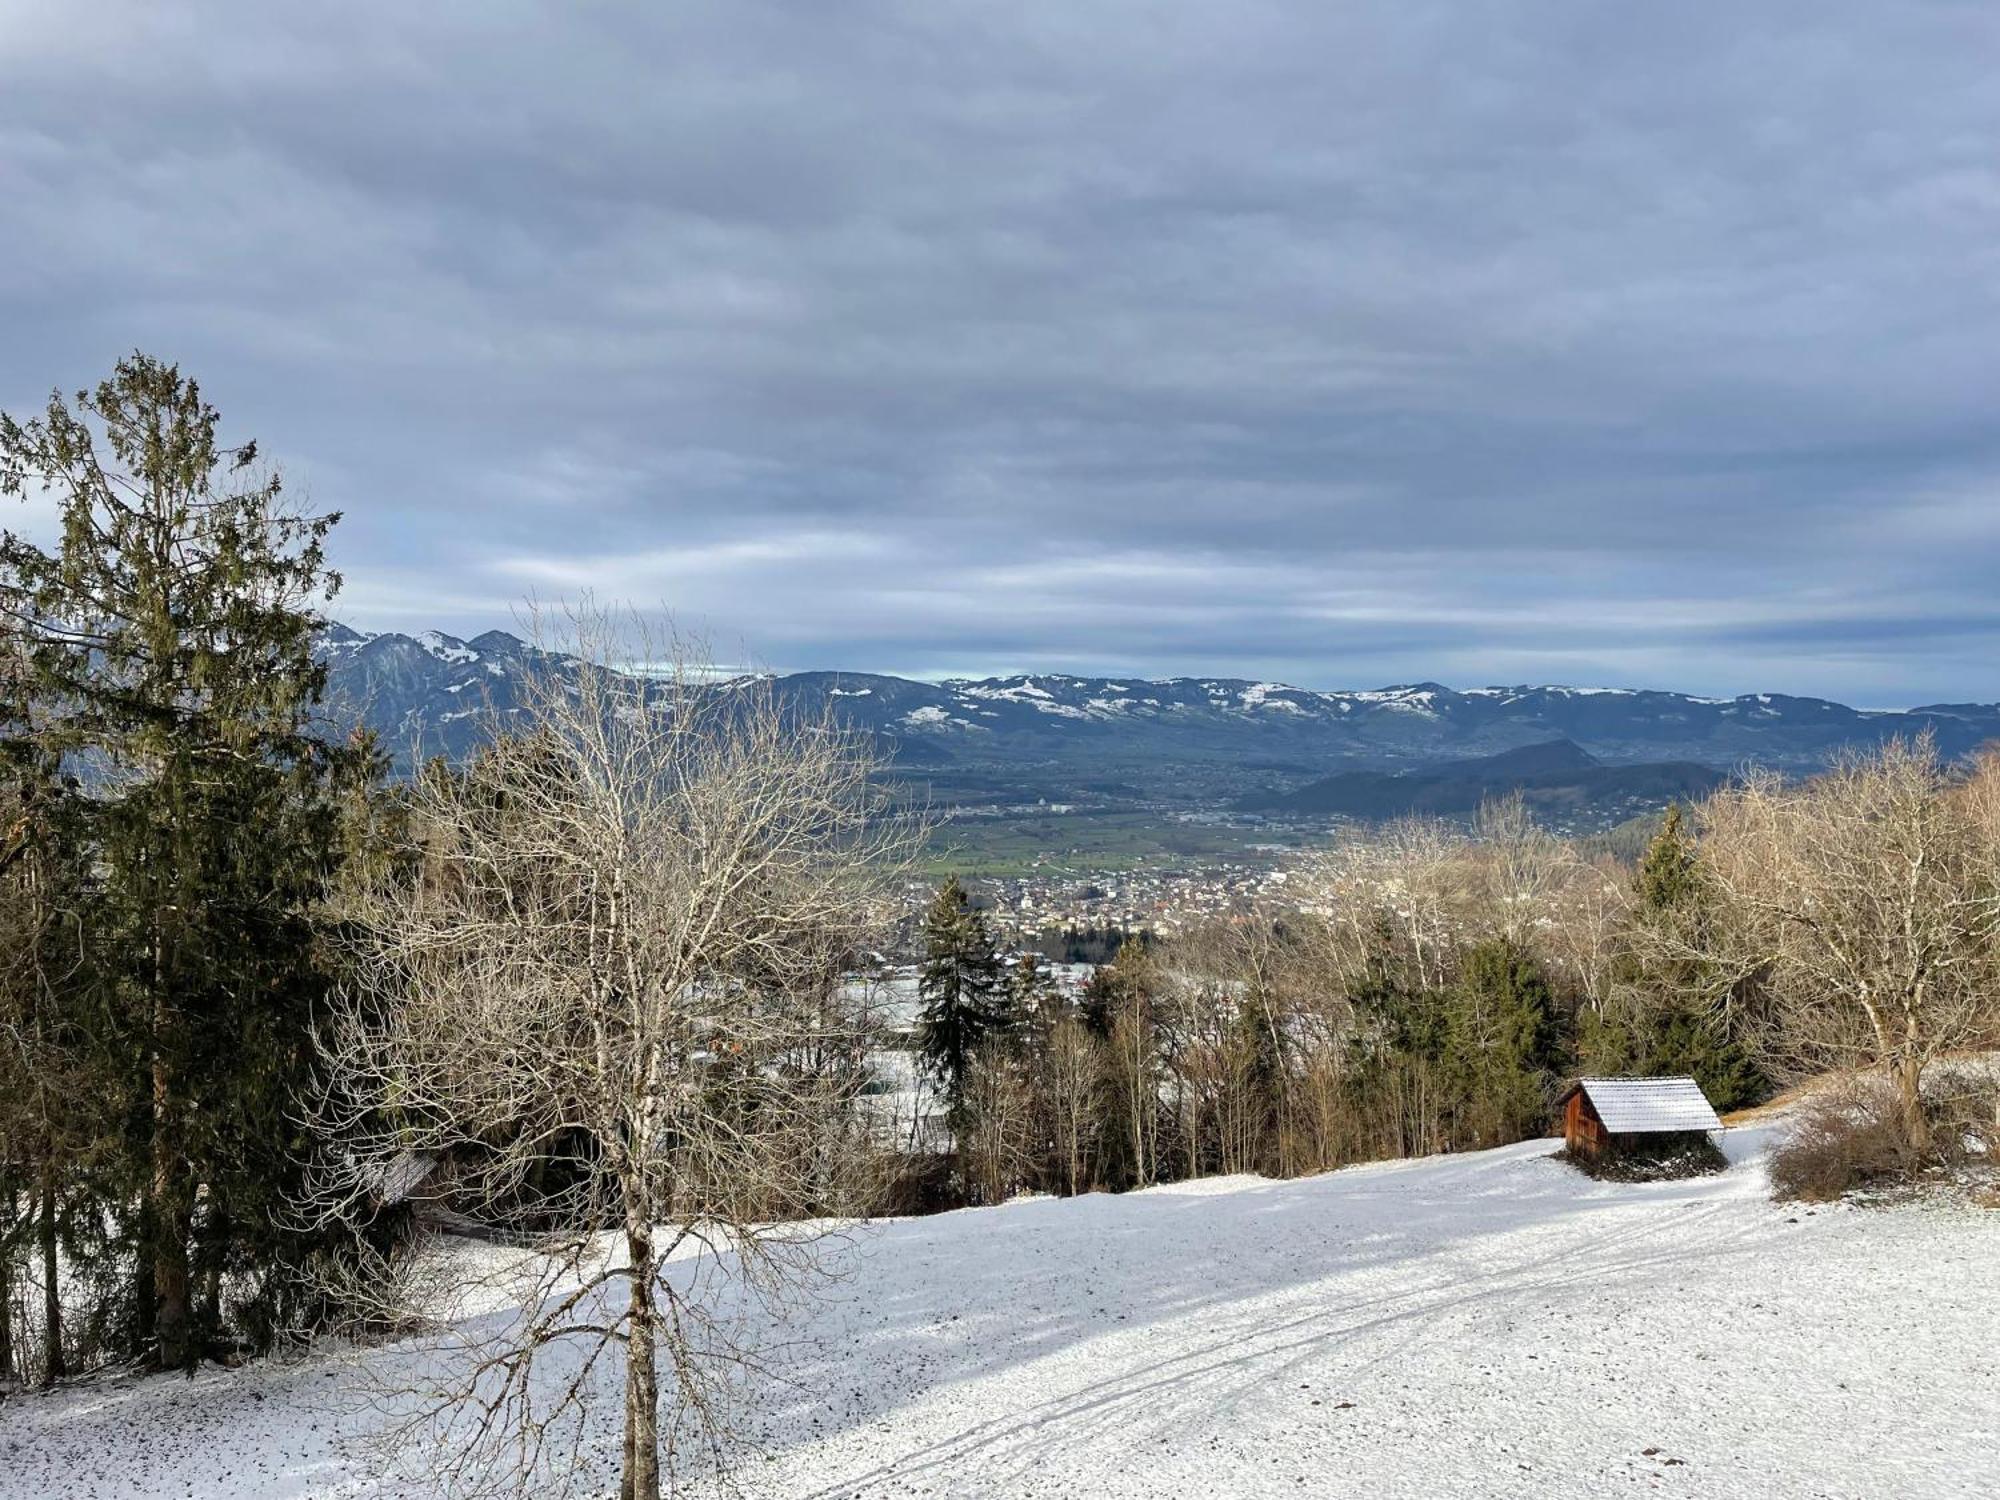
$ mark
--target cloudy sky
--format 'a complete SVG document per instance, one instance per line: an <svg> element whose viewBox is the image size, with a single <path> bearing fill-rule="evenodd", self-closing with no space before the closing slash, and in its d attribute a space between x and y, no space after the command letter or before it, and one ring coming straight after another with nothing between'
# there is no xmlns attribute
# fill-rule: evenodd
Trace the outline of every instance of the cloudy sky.
<svg viewBox="0 0 2000 1500"><path fill-rule="evenodd" d="M522 597L596 593L658 605L763 663L929 673L1049 669L1274 677L1313 686L1548 681L1820 693L1875 705L2000 695L2000 9L1985 1L1667 6L1561 0L1230 0L845 0L291 5L0 0L0 408L94 380L131 346L179 360L322 508L340 508L341 616L366 629L505 627Z"/></svg>

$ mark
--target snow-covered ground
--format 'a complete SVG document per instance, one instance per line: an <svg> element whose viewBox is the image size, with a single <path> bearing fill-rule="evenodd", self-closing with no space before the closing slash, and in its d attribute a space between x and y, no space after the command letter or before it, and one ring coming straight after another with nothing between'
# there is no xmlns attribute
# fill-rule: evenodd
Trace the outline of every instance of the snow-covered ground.
<svg viewBox="0 0 2000 1500"><path fill-rule="evenodd" d="M848 1250L848 1278L798 1327L797 1387L766 1393L766 1456L745 1463L750 1493L800 1497L1586 1496L1648 1491L1695 1496L1990 1496L2000 1485L2000 1214L1932 1209L1790 1208L1766 1201L1758 1129L1731 1135L1735 1168L1713 1180L1640 1186L1591 1184L1548 1158L1548 1142L1277 1183L1239 1178L1070 1201L1037 1200L879 1226ZM342 1366L310 1362L186 1380L115 1381L0 1407L0 1494L9 1497L376 1497L419 1493L340 1455Z"/></svg>

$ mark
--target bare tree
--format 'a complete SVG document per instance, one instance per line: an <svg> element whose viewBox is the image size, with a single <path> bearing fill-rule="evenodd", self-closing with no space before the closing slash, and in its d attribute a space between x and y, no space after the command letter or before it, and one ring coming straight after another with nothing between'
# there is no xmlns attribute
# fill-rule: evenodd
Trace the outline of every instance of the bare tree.
<svg viewBox="0 0 2000 1500"><path fill-rule="evenodd" d="M1631 923L1632 901L1629 879L1611 860L1591 861L1578 856L1573 845L1563 845L1566 856L1560 883L1549 895L1549 922L1536 943L1554 971L1567 977L1581 1004L1603 1015L1616 989L1619 963L1625 954L1625 935Z"/></svg>
<svg viewBox="0 0 2000 1500"><path fill-rule="evenodd" d="M1579 864L1572 847L1536 822L1519 790L1481 805L1475 821L1475 891L1485 923L1499 936L1521 945L1532 944L1552 923L1553 913L1578 874Z"/></svg>
<svg viewBox="0 0 2000 1500"><path fill-rule="evenodd" d="M1072 1196L1083 1191L1095 1159L1103 1090L1103 1062L1096 1039L1076 1016L1059 1016L1050 1029L1042 1060L1042 1093L1048 1114L1056 1166L1064 1193Z"/></svg>
<svg viewBox="0 0 2000 1500"><path fill-rule="evenodd" d="M1820 777L1794 787L1766 774L1715 795L1704 809L1703 860L1735 920L1716 942L1738 974L1759 973L1769 1008L1756 1034L1769 1061L1795 1074L1835 1067L1883 1069L1895 1086L1909 1145L1920 1152L1929 1145L1921 1091L1925 1068L1946 1053L2000 1040L2000 1007L1995 998L1995 820L1983 816L1991 788L1956 784L1925 740L1891 742L1870 755L1847 759Z"/></svg>
<svg viewBox="0 0 2000 1500"><path fill-rule="evenodd" d="M427 1425L455 1487L555 1490L569 1480L606 1364L623 1363L622 1497L652 1500L691 1464L727 1466L727 1383L760 1353L728 1314L746 1298L784 1301L820 1268L817 1234L795 1221L836 1210L841 1153L860 1148L858 1018L840 1006L842 968L887 911L887 886L908 848L907 830L878 818L863 747L825 720L795 720L756 682L711 683L683 647L660 651L625 620L585 612L564 641L576 664L537 674L501 737L461 772L431 767L411 787L416 875L376 880L351 913L357 980L331 1019L319 1123L332 1148L314 1200L318 1212L360 1221L397 1196L468 1219L530 1252L503 1259L517 1314L458 1329L409 1419ZM377 1314L403 1323L430 1313L376 1290ZM669 1379L670 1418L660 1422L660 1364ZM643 683L616 667L648 662Z"/></svg>
<svg viewBox="0 0 2000 1500"><path fill-rule="evenodd" d="M1434 989L1448 982L1453 955L1462 944L1472 870L1466 838L1440 822L1410 818L1390 824L1364 840L1342 844L1324 854L1300 873L1299 905L1315 921L1304 932L1312 963L1324 984L1345 995L1359 989L1388 962L1410 989Z"/></svg>
<svg viewBox="0 0 2000 1500"><path fill-rule="evenodd" d="M12 1334L16 1290L38 1289L39 1379L48 1384L70 1373L60 1260L62 1225L74 1174L109 1153L117 1126L105 1116L106 1074L96 1067L80 1021L89 974L78 894L80 856L58 831L62 800L52 765L33 757L0 770L0 1381L27 1363ZM14 652L0 666L0 684L12 685ZM24 1251L31 1255L34 1269L21 1275Z"/></svg>
<svg viewBox="0 0 2000 1500"><path fill-rule="evenodd" d="M1151 1186L1159 1171L1159 1041L1150 1000L1136 989L1125 996L1112 1018L1106 1047L1108 1091L1121 1126L1133 1186Z"/></svg>
<svg viewBox="0 0 2000 1500"><path fill-rule="evenodd" d="M989 1037L978 1044L969 1060L964 1093L966 1128L962 1150L964 1173L977 1201L988 1204L1002 1203L1025 1184L1034 1153L1032 1093L1014 1049L1005 1038Z"/></svg>

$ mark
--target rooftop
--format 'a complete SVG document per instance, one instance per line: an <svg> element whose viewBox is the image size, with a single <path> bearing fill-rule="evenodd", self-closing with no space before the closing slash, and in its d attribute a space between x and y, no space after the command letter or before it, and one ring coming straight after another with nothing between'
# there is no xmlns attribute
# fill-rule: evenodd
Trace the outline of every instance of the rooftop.
<svg viewBox="0 0 2000 1500"><path fill-rule="evenodd" d="M1721 1130L1722 1124L1694 1078L1684 1076L1657 1078L1583 1078L1574 1086L1584 1094L1608 1131L1615 1134Z"/></svg>

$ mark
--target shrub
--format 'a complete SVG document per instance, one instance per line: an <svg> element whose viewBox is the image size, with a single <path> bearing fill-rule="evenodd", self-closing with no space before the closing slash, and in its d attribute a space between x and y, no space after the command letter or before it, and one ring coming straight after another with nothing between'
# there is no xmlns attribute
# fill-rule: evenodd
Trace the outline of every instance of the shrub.
<svg viewBox="0 0 2000 1500"><path fill-rule="evenodd" d="M869 1213L894 1217L936 1213L965 1206L966 1198L960 1190L950 1154L939 1152L882 1152L875 1161L881 1176L867 1196Z"/></svg>
<svg viewBox="0 0 2000 1500"><path fill-rule="evenodd" d="M1798 1108L1787 1135L1771 1153L1769 1166L1774 1198L1821 1202L1834 1200L1858 1188L1906 1178L1922 1164L1907 1141L1895 1092L1879 1079L1855 1079L1815 1096Z"/></svg>
<svg viewBox="0 0 2000 1500"><path fill-rule="evenodd" d="M2000 1067L1990 1058L1940 1064L1926 1081L1925 1102L1940 1160L1952 1166L1976 1165L1993 1166L2000 1151Z"/></svg>

